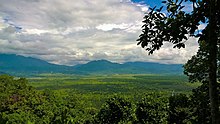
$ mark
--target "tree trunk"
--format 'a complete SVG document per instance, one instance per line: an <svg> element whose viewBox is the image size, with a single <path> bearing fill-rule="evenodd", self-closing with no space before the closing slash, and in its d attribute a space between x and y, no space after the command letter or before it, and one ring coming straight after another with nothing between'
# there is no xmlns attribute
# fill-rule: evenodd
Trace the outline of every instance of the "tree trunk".
<svg viewBox="0 0 220 124"><path fill-rule="evenodd" d="M215 6L216 2L215 0L210 0L210 8L209 25L209 36L208 40L209 48L209 94L210 100L211 112L212 124L220 124L219 115L218 97L217 88L217 78L216 80L217 74L217 35L216 31L217 29L217 25L216 20L217 22Z"/></svg>

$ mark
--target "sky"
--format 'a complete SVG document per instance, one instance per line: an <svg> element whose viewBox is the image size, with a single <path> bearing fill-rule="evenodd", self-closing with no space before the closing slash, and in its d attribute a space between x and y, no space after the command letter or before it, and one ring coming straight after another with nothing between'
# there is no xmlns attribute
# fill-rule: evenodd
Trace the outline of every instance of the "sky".
<svg viewBox="0 0 220 124"><path fill-rule="evenodd" d="M64 65L73 65L85 63L95 60L105 59L114 62L120 63L136 61L166 63L179 64L183 64L197 52L198 47L197 40L191 37L186 43L186 49L173 49L172 44L165 44L160 50L149 56L147 51L138 46L136 41L141 33L142 22L144 14L148 12L149 7L160 6L161 0L99 0L0 0L0 53L16 54L26 56L38 58L46 61L52 63Z"/></svg>

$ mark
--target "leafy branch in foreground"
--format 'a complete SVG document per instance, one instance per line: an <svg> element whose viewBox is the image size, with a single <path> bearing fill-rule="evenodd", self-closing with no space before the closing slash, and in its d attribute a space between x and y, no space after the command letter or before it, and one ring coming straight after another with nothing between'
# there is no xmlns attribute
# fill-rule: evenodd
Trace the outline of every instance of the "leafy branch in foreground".
<svg viewBox="0 0 220 124"><path fill-rule="evenodd" d="M207 64L207 76L203 75L204 76L196 75L201 77L198 78L205 78L209 83L209 95L211 111L212 119L213 124L220 124L219 113L219 104L217 90L217 66L218 50L218 46L220 38L220 10L219 5L220 7L220 1L218 0L169 0L162 3L165 3L166 11L162 11L162 7L156 10L156 7L152 8L150 12L145 15L142 28L142 32L137 40L139 45L146 49L151 55L155 50L159 50L164 43L164 42L168 42L173 44L175 49L175 47L180 48L184 48L186 40L188 40L190 36L199 38L199 42L204 42L208 46L204 48L207 52L207 61L204 61L203 64ZM191 2L193 5L193 10L189 13L184 10L183 2ZM207 24L206 28L201 31L201 34L198 30L201 23ZM186 66L195 66L189 64ZM203 58L200 60L203 61Z"/></svg>

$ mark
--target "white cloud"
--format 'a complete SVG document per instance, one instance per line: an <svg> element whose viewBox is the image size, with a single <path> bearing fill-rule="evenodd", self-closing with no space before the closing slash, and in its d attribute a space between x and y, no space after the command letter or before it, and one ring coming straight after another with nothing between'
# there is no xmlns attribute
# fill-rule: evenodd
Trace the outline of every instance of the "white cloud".
<svg viewBox="0 0 220 124"><path fill-rule="evenodd" d="M203 23L198 26L198 30L202 30L206 28L205 27L208 25Z"/></svg>
<svg viewBox="0 0 220 124"><path fill-rule="evenodd" d="M190 2L183 2L184 7L183 10L184 11L188 12L189 13L193 11L193 4Z"/></svg>
<svg viewBox="0 0 220 124"><path fill-rule="evenodd" d="M144 4L137 4L138 8L139 6L143 12L147 12L149 10L149 6L148 6Z"/></svg>
<svg viewBox="0 0 220 124"><path fill-rule="evenodd" d="M121 23L123 24L102 24L96 27L97 29L105 31L109 31L115 29L125 29L129 27L129 24Z"/></svg>
<svg viewBox="0 0 220 124"><path fill-rule="evenodd" d="M181 50L175 50L170 47L166 46L159 51L155 52L155 55L148 56L146 51L145 51L136 45L136 40L141 32L142 20L145 12L148 11L148 6L135 3L133 3L129 0L62 0L0 0L0 53L12 53L35 57L43 59L53 63L61 64L72 65L98 59L107 59L115 62L138 61L152 61L166 63L184 63L190 56L196 52L197 45L193 43L189 42L189 47ZM195 42L197 40L190 40Z"/></svg>

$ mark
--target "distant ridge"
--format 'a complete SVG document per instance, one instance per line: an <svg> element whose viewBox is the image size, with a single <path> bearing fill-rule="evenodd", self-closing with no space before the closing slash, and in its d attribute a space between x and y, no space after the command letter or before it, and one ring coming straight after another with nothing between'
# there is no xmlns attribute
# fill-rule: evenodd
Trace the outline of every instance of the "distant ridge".
<svg viewBox="0 0 220 124"><path fill-rule="evenodd" d="M42 60L30 57L26 57L18 55L12 54L0 54L0 73L4 74L5 73L15 75L26 75L30 74L49 73L55 73L82 74L86 75L87 74L182 74L183 70L181 64L162 64L150 62L128 62L123 64L115 63L105 60L101 60L91 61L85 64L82 64L74 66L68 66L52 64Z"/></svg>
<svg viewBox="0 0 220 124"><path fill-rule="evenodd" d="M87 73L91 73L110 74L183 74L183 69L181 64L162 64L150 62L128 62L123 64L113 63L109 61L105 60L99 60L95 61L92 61L77 67L76 70L79 71Z"/></svg>
<svg viewBox="0 0 220 124"><path fill-rule="evenodd" d="M69 67L67 66L63 66L59 65L51 64L45 61L38 59L30 57L26 57L18 55L12 54L0 54L0 71L5 73L14 74L30 74L45 73L49 73L54 72L54 73L58 72L62 72L64 73L68 72Z"/></svg>

